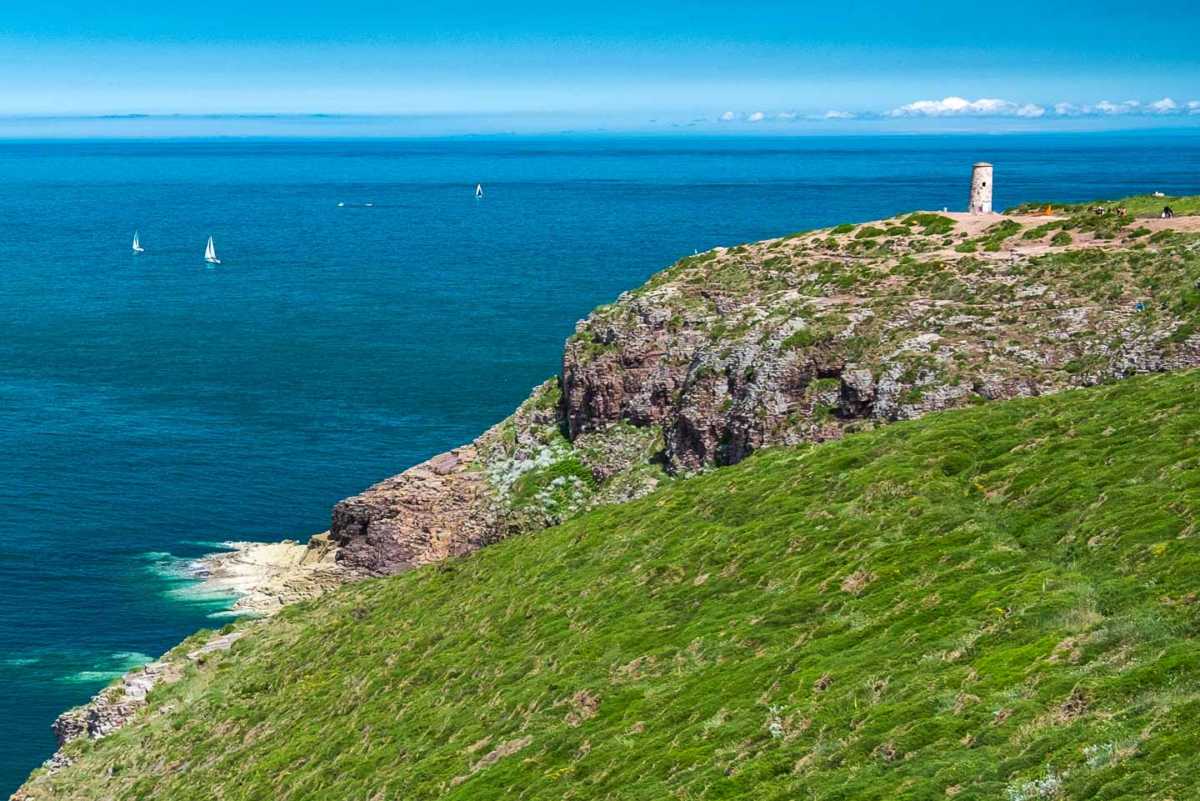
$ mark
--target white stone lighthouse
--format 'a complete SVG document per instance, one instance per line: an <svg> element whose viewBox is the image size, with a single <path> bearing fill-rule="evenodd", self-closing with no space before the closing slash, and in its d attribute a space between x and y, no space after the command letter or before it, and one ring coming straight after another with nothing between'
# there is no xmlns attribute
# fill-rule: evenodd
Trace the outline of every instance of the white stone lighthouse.
<svg viewBox="0 0 1200 801"><path fill-rule="evenodd" d="M971 181L968 212L972 214L992 214L993 180L993 164L984 162L974 164Z"/></svg>

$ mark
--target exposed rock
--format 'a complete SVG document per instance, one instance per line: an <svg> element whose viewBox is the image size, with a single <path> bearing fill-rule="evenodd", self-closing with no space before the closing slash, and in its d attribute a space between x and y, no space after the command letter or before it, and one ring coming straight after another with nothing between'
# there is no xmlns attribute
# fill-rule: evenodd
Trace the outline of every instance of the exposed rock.
<svg viewBox="0 0 1200 801"><path fill-rule="evenodd" d="M313 536L306 545L290 540L274 543L239 542L230 544L232 551L213 555L201 560L202 592L233 594L239 596L231 611L238 613L270 615L287 604L313 597L346 581L346 571L335 562L336 550L327 532Z"/></svg>
<svg viewBox="0 0 1200 801"><path fill-rule="evenodd" d="M1087 251L1049 247L1037 240L1006 253L967 253L945 247L941 238L912 234L881 242L822 232L691 256L577 325L563 359L564 415L572 439L619 423L662 426L668 470L677 474L737 462L762 446L829 439L857 426L906 419L975 402L1041 394L1137 374L1200 365L1196 344L1171 335L1187 319L1174 317L1167 286L1184 287L1188 264L1196 264L1195 243L1178 245L1171 254L1121 250L1118 242L1076 239L1091 246ZM1168 273L1152 316L1135 300L1150 273ZM1096 274L1094 286L1080 280L1081 264ZM1016 221L1041 226L1044 217Z"/></svg>
<svg viewBox="0 0 1200 801"><path fill-rule="evenodd" d="M483 473L474 447L467 446L436 457L340 502L334 507L330 532L332 540L338 547L337 563L352 571L372 575L393 573L475 550L495 540L496 519L494 494Z"/></svg>
<svg viewBox="0 0 1200 801"><path fill-rule="evenodd" d="M909 233L883 239L821 231L690 256L578 323L564 350L561 378L539 386L515 414L468 446L440 455L337 505L330 530L340 564L354 575L384 575L471 551L500 539L560 522L595 505L637 498L674 476L740 461L761 447L832 439L854 430L984 401L1036 395L1142 373L1200 365L1200 334L1180 338L1174 298L1192 286L1188 274L1200 270L1194 234L1142 251L1083 231L1069 248L1049 245L1050 234L991 243L996 221L952 215L950 235L928 235L897 220L879 226ZM1152 315L1138 299L1152 276L1158 293ZM1028 228L1044 226L1048 217L1009 218Z"/></svg>
<svg viewBox="0 0 1200 801"><path fill-rule="evenodd" d="M208 654L229 649L233 643L245 635L245 629L213 636L202 645L181 655L171 655L128 672L116 682L100 692L87 704L65 712L56 719L51 727L58 741L59 750L42 766L51 773L71 764L71 758L63 747L80 738L99 739L120 728L146 706L146 697L156 686L176 682L183 675L184 663L202 661ZM19 800L24 797L19 792L11 797Z"/></svg>
<svg viewBox="0 0 1200 801"><path fill-rule="evenodd" d="M486 432L472 444L437 456L334 506L330 535L337 548L337 562L350 576L387 575L467 553L508 536L553 525L595 505L631 499L652 490L663 472L650 460L662 448L658 429L615 426L596 438L581 437L574 445L563 434L558 380L553 379L538 387L511 417Z"/></svg>

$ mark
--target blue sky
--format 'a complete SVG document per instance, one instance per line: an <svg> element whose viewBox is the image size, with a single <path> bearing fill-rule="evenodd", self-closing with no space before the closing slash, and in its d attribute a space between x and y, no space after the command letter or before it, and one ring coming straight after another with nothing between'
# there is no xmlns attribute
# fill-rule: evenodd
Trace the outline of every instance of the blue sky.
<svg viewBox="0 0 1200 801"><path fill-rule="evenodd" d="M125 0L47 0L5 8L0 17L0 115L218 114L314 114L388 115L426 130L657 129L700 128L713 131L1032 129L1200 124L1200 59L1195 56L1200 17L1178 5L1148 13L1145 5L1107 0L974 4L958 2L626 2L430 2L410 4L377 0L207 0L198 4Z"/></svg>

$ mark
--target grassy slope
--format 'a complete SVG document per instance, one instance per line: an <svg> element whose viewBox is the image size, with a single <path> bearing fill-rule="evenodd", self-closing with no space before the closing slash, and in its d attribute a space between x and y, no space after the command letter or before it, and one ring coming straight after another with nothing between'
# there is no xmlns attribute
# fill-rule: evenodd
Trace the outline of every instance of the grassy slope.
<svg viewBox="0 0 1200 801"><path fill-rule="evenodd" d="M1013 211L1035 212L1049 205L1060 211L1068 211L1085 212L1094 207L1102 207L1110 209L1125 208L1130 216L1136 218L1158 218L1165 206L1170 206L1175 214L1180 216L1200 214L1200 195L1155 197L1149 193L1116 200L1099 200L1083 203L1062 203L1030 202L1014 207Z"/></svg>
<svg viewBox="0 0 1200 801"><path fill-rule="evenodd" d="M664 799L1194 798L1200 777L1195 722L1200 716L1199 586L1200 582L1200 372L1135 379L1091 390L947 413L814 447L770 450L629 504L595 511L555 529L498 544L466 559L348 588L285 613L152 697L151 714L106 740L78 745L82 761L50 780L63 798L265 799L599 798Z"/></svg>

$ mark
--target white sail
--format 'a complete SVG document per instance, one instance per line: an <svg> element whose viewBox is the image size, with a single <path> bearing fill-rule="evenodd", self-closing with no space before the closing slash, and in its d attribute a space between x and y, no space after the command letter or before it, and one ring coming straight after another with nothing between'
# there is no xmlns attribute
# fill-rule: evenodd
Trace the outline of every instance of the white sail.
<svg viewBox="0 0 1200 801"><path fill-rule="evenodd" d="M140 244L139 235L136 230L133 237L132 246L132 251L135 253L140 253L144 250Z"/></svg>
<svg viewBox="0 0 1200 801"><path fill-rule="evenodd" d="M481 199L484 195L483 190L481 184L477 184L475 192L475 197Z"/></svg>
<svg viewBox="0 0 1200 801"><path fill-rule="evenodd" d="M204 256L205 260L210 263L220 263L216 255L214 242L211 235L208 239Z"/></svg>

